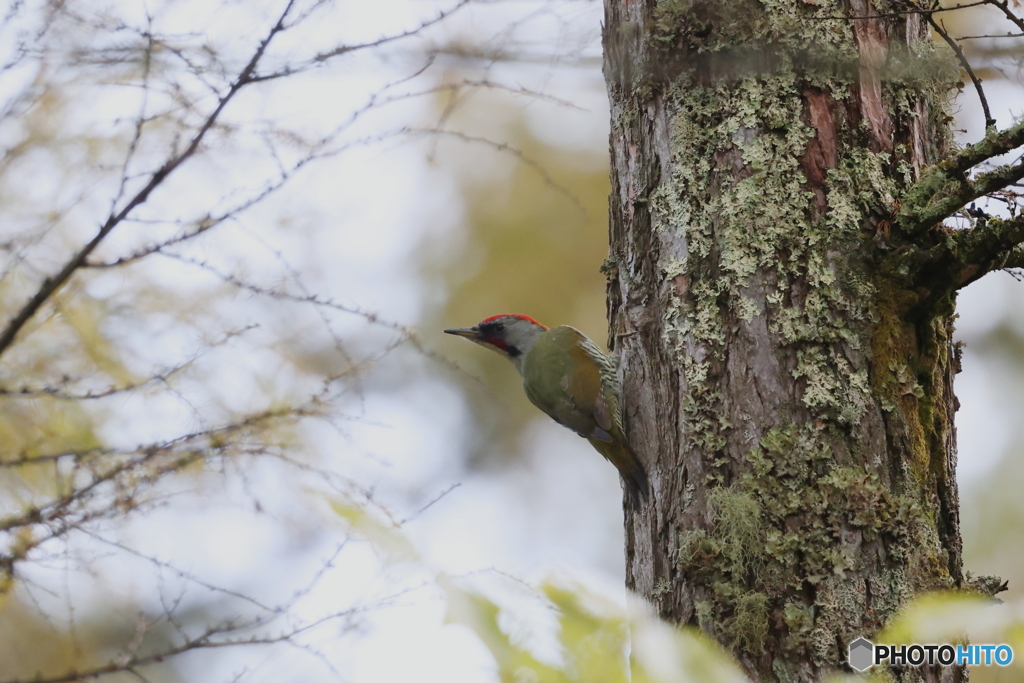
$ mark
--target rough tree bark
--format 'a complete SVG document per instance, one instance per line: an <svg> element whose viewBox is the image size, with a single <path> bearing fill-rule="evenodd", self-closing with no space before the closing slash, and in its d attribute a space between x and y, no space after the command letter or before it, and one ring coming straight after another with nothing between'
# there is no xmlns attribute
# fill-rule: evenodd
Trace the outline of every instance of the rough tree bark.
<svg viewBox="0 0 1024 683"><path fill-rule="evenodd" d="M908 3L855 0L605 0L605 70L611 105L612 192L610 201L609 342L621 360L627 433L651 474L652 498L626 510L627 584L653 602L667 620L699 626L733 651L754 681L816 681L845 663L849 641L874 635L910 597L932 589L982 587L963 576L956 487L953 378L959 367L952 326L956 290L990 270L1017 263L1024 222L992 219L958 232L940 222L968 202L1024 175L1019 163L998 177L967 177L973 165L1024 142L1021 126L996 132L968 151L953 152L948 111L960 79L954 55L931 41L927 18ZM964 670L909 670L901 680L966 680Z"/></svg>

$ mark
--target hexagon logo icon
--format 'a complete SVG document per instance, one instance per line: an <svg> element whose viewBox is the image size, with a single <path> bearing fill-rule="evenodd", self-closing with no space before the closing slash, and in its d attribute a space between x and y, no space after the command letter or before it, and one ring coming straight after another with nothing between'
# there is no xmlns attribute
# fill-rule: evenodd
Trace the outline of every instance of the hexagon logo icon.
<svg viewBox="0 0 1024 683"><path fill-rule="evenodd" d="M851 667L858 672L862 672L873 666L873 652L874 648L873 643L862 637L851 642L848 647L848 660Z"/></svg>

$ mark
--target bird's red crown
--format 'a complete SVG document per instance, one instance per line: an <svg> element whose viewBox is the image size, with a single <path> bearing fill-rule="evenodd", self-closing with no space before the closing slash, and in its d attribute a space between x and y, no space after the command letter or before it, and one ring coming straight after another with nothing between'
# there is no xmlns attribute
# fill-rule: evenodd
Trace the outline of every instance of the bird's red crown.
<svg viewBox="0 0 1024 683"><path fill-rule="evenodd" d="M540 323L531 317L523 314L498 314L482 320L480 324L484 324L501 318L510 317L528 321L545 329L548 329L548 327Z"/></svg>

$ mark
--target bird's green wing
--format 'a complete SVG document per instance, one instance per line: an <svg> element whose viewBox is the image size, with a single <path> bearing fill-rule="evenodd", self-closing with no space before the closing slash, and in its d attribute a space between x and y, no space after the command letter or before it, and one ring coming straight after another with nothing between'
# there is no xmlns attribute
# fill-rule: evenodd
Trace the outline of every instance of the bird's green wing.
<svg viewBox="0 0 1024 683"><path fill-rule="evenodd" d="M579 331L567 326L561 326L546 332L531 354L537 353L538 367L545 367L549 372L534 370L528 363L525 375L528 395L533 402L557 421L587 438L594 447L619 470L627 484L627 491L632 500L648 499L649 488L645 469L626 441L621 424L616 363L613 359Z"/></svg>
<svg viewBox="0 0 1024 683"><path fill-rule="evenodd" d="M603 441L610 441L622 432L618 410L618 397L616 389L616 366L614 360L583 334L571 327L567 327L576 341L570 348L570 355L573 359L576 370L566 375L563 381L564 388L571 401L581 410L593 416L595 423L607 436L593 435Z"/></svg>

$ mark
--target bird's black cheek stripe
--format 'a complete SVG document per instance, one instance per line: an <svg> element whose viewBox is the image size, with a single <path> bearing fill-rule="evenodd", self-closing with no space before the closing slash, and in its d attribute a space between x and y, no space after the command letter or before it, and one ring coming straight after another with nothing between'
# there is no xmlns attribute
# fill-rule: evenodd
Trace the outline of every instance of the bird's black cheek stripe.
<svg viewBox="0 0 1024 683"><path fill-rule="evenodd" d="M505 349L506 353L511 357L517 357L521 355L521 351L517 347L511 346L507 346Z"/></svg>

